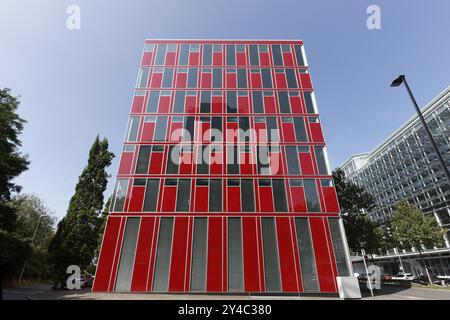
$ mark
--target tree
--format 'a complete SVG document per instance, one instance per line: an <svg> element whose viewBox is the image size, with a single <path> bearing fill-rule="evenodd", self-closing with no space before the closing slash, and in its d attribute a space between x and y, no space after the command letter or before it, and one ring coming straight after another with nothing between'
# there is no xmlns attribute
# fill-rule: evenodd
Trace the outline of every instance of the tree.
<svg viewBox="0 0 450 320"><path fill-rule="evenodd" d="M104 199L103 193L106 189L108 176L106 169L111 163L114 156L108 149L108 140L105 138L102 140L97 136L89 152L88 164L84 169L75 188L75 192L70 201L69 207L66 216L59 222L56 233L50 244L49 250L51 254L55 272L55 276L59 279L64 277L66 270L69 265L78 265L83 270L89 266L93 258L98 241L98 237L102 223L102 214Z"/></svg>
<svg viewBox="0 0 450 320"><path fill-rule="evenodd" d="M346 178L342 169L338 168L333 173L334 182L341 210L349 246L353 253L360 253L362 249L371 254L376 253L382 246L384 235L384 230L377 224L369 219L366 213L372 209L376 204L372 195L368 193L362 188L351 182Z"/></svg>
<svg viewBox="0 0 450 320"><path fill-rule="evenodd" d="M32 251L26 262L23 275L30 279L49 279L51 275L51 266L49 258L48 249L49 244L54 234L54 230L56 219L53 213L37 195L21 194L16 196L12 199L11 203L16 209L18 218L17 223L17 233L26 238L31 239Z"/></svg>
<svg viewBox="0 0 450 320"><path fill-rule="evenodd" d="M31 248L28 241L16 233L17 225L17 216L15 207L9 203L12 195L20 191L20 186L14 183L13 179L28 169L29 162L27 156L22 155L18 149L22 145L19 136L23 130L23 126L26 121L19 117L17 110L20 103L19 97L13 96L9 88L0 89L0 299L2 299L2 288L3 278L11 275L18 265L22 263L29 254Z"/></svg>
<svg viewBox="0 0 450 320"><path fill-rule="evenodd" d="M440 228L434 217L426 216L417 208L411 205L406 200L402 200L396 205L394 214L391 219L390 226L393 238L404 248L408 248L415 247L419 252L420 259L425 269L430 285L432 285L431 278L422 255L422 247L439 246L443 245L444 243L445 232Z"/></svg>

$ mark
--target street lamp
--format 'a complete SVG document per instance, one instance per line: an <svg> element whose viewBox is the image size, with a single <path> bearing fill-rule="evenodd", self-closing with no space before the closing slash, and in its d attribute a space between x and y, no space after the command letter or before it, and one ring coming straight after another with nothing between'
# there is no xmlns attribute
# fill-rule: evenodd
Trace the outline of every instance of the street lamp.
<svg viewBox="0 0 450 320"><path fill-rule="evenodd" d="M425 130L428 136L436 154L440 162L444 172L447 179L448 184L450 185L450 174L448 169L442 156L432 135L427 125L418 105L406 79L405 75L401 75L391 83L391 87L398 87L402 84L404 84L407 90L413 104Z"/></svg>
<svg viewBox="0 0 450 320"><path fill-rule="evenodd" d="M405 75L401 75L391 83L391 87L398 87L402 84L404 84L407 90L413 104L420 120L427 134L435 152L440 162L447 179L448 184L450 185L450 174L448 169L442 156L432 135L427 125L418 105L414 96L410 88L406 79ZM424 262L424 266L431 286L432 284L431 278L427 267ZM420 249L419 252L420 254Z"/></svg>

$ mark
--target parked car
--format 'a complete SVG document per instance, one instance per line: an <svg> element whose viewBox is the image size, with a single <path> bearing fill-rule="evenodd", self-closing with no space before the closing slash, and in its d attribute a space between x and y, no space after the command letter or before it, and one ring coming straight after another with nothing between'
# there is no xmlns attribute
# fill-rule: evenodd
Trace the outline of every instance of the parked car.
<svg viewBox="0 0 450 320"><path fill-rule="evenodd" d="M398 273L398 274L392 277L391 280L404 281L412 281L416 279L417 277L411 273Z"/></svg>
<svg viewBox="0 0 450 320"><path fill-rule="evenodd" d="M429 280L427 276L425 275L421 275L415 279L414 278L414 282L423 285L427 285L429 284ZM437 276L430 274L430 276L432 284L437 285L445 285L446 283L446 281L437 277Z"/></svg>
<svg viewBox="0 0 450 320"><path fill-rule="evenodd" d="M389 274L385 274L383 277L383 280L387 281L392 280L392 278L393 276Z"/></svg>

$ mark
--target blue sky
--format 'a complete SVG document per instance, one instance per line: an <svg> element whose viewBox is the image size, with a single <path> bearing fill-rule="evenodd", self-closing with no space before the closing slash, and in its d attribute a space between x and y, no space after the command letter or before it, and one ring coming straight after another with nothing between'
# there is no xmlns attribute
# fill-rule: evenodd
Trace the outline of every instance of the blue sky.
<svg viewBox="0 0 450 320"><path fill-rule="evenodd" d="M19 114L28 121L22 136L23 152L30 155L31 168L17 179L25 192L39 194L60 219L64 215L79 175L86 164L89 147L97 133L108 138L112 152L119 156L144 39L149 38L193 38L302 39L305 45L332 167L339 165L352 154L371 150L410 117L414 111L404 90L389 88L390 81L401 73L406 73L420 105L424 105L450 84L450 28L448 24L449 0L420 1L402 0L278 1L235 0L219 1L122 1L107 1L1 0L0 5L0 87L9 87L22 96ZM66 28L66 10L69 5L78 5L81 10L81 30L71 31ZM370 30L366 27L367 7L372 4L380 6L382 30ZM117 170L118 156L108 171L114 176ZM111 181L106 196L111 193Z"/></svg>

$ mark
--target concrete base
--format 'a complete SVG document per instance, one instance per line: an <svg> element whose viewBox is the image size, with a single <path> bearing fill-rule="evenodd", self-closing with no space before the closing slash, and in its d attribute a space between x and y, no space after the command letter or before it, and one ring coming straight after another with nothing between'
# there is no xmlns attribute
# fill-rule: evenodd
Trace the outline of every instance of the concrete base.
<svg viewBox="0 0 450 320"><path fill-rule="evenodd" d="M357 277L337 277L337 282L339 291L339 295L341 299L360 299L362 298L360 289Z"/></svg>

